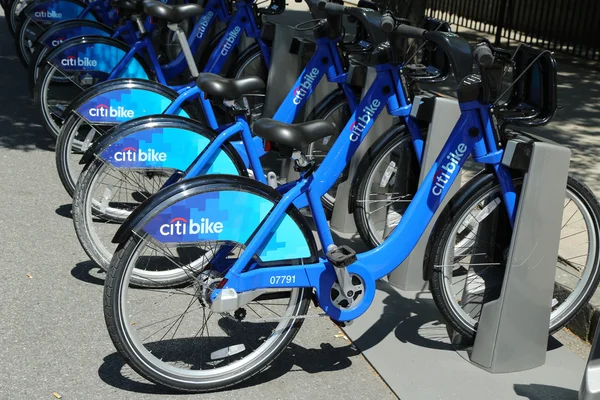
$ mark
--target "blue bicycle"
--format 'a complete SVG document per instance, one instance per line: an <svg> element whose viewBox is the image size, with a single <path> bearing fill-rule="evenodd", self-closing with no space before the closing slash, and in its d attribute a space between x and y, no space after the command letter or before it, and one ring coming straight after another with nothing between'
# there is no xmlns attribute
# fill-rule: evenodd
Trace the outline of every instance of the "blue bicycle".
<svg viewBox="0 0 600 400"><path fill-rule="evenodd" d="M204 121L211 129L218 129L221 124L235 121L235 117L229 116L226 107L217 103L213 106L210 102L204 101L203 96L194 83L177 91L154 82L135 80L112 80L95 85L71 101L60 117L65 120L56 145L56 161L58 173L67 192L72 195L80 172L79 161L81 154L87 150L91 144L101 136L113 130L116 125L132 119L155 114L187 115L193 119ZM232 78L237 79L249 76L257 76L263 80L267 80L266 46L255 43L242 52L230 69L222 74ZM250 120L261 114L264 97L263 93L245 93L242 99L234 99L250 112ZM205 72L218 73L231 57L231 52L224 56L223 46L218 44L210 56L210 64L205 68ZM121 107L131 113L114 117L98 114L90 115L90 110L110 105L114 108ZM239 23L247 17L243 14L231 20L226 32L235 32L241 29ZM335 65L339 74L342 69L339 53L335 52L328 62L330 66ZM328 97L328 101L339 101L339 92L337 97ZM254 25L253 21L248 21L249 25ZM259 39L264 44L267 40ZM183 49L187 45L182 43ZM185 107L185 114L181 112Z"/></svg>
<svg viewBox="0 0 600 400"><path fill-rule="evenodd" d="M185 36L178 24L189 17L200 16L189 42L198 47L207 32L206 27L219 20L229 20L229 15L223 0L210 0L206 10L195 4L171 6L158 2L148 2L145 7L150 16L176 33L182 48L181 55L174 61L165 65L160 64L149 38L145 33L140 17L136 17L136 24L142 31L142 36L131 48L118 40L104 37L76 38L62 44L51 51L43 62L47 64L36 83L34 98L41 111L43 124L51 133L58 135L62 121L62 113L71 101L86 88L101 82L118 78L137 78L157 81L163 84L171 83L173 88L177 90L186 88L190 78L184 79L184 84L180 84L175 80L188 69L192 77L198 76L198 71L189 44L184 46ZM216 45L222 51L213 51L204 70L215 72L222 72L244 33L255 40L261 52L265 65L269 65L269 46L260 38L260 29L256 22L255 13L268 13L270 8L260 9L253 7L253 0L241 0L236 3L237 9L231 18L227 29ZM55 83L54 76L68 76L69 84ZM147 55L150 63L144 61L143 55ZM136 8L142 3L135 3Z"/></svg>
<svg viewBox="0 0 600 400"><path fill-rule="evenodd" d="M16 32L14 37L17 54L25 67L28 66L31 56L34 52L37 40L44 31L53 25L62 21L75 20L82 20L98 22L111 27L117 24L120 18L116 10L110 6L110 0L95 0L87 4L78 0L46 0L29 3L19 14L19 20Z"/></svg>
<svg viewBox="0 0 600 400"><path fill-rule="evenodd" d="M390 273L410 254L469 156L488 167L485 173L460 191L434 233L461 226L467 217L484 216L476 212L482 205L510 230L517 211L520 176L502 164L506 134L496 122L495 104L498 80L490 80L501 54L482 42L473 53L468 43L456 34L429 31L397 24L387 15L380 23L394 38L425 38L444 49L460 82L457 91L462 115L396 229L375 249L359 255L348 247L334 244L320 199L338 177L386 105L390 114L404 116L397 69L391 65L390 48L379 48L376 80L318 169L300 153L307 144L331 134L331 128L321 121L289 126L267 119L259 120L253 129L258 136L293 150L296 165L304 175L282 193L259 182L242 177L208 176L182 182L159 192L132 214L113 239L119 243L105 282L104 305L107 328L118 351L135 371L154 382L184 391L207 391L230 387L265 369L290 343L305 319L319 314L307 314L311 298L323 309L323 315L340 322L354 320L367 310L375 296L376 281ZM155 271L156 275L180 272L183 277L179 285L145 290L130 283L136 267ZM460 277L455 263L468 265L469 254L457 254L450 264L427 265L445 276ZM306 195L320 242L319 247L306 220L293 204ZM582 193L583 209L590 213L597 244L599 207L596 200ZM502 270L502 248L494 261L487 261L488 269ZM455 218L449 210L460 204L468 209ZM472 74L473 57L481 67L480 75ZM325 6L331 12L344 13L345 7ZM505 239L507 231L495 230L489 232ZM441 248L453 248L458 243L453 238ZM475 249L473 243L457 249ZM596 261L597 250L588 256ZM595 278L587 283L597 283L597 269Z"/></svg>
<svg viewBox="0 0 600 400"><path fill-rule="evenodd" d="M86 165L78 181L73 198L73 219L76 232L82 246L91 259L104 269L108 268L115 247L110 242L118 226L139 204L162 188L180 180L185 180L204 175L217 173L252 177L267 185L267 171L260 159L268 153L261 139L252 135L248 121L252 119L252 112L232 103L229 111L236 119L234 123L213 130L184 118L161 115L135 119L125 123L93 145L81 161ZM319 115L342 126L347 122L346 109L353 110L357 107L357 88L347 83L348 74L338 50L342 29L341 18L335 17L318 23L314 28L316 39L316 49L304 70L274 115L275 120L291 123L304 107L314 89L325 75L330 82L338 82L341 87L323 103L336 106ZM205 110L210 110L209 99L224 99L230 103L245 93L263 89L264 83L258 78L231 80L212 74L201 74L197 86L206 95L199 99ZM330 141L320 147L323 155L308 143L305 149L318 163L334 141L340 129L331 129L329 137ZM154 284L157 278L151 271L139 270L135 276L139 284ZM367 25L366 14L354 14L361 25ZM136 149L157 156L148 157L133 154L131 149ZM326 205L333 203L335 196L330 193L322 199ZM163 283L181 278L176 276L172 277L163 276ZM306 205L306 199L297 202L299 209ZM178 108L176 101L165 112ZM242 141L230 141L237 135L241 136ZM127 156L123 156L124 148L128 151ZM271 185L277 186L278 182L271 181ZM207 118L215 123L214 118Z"/></svg>

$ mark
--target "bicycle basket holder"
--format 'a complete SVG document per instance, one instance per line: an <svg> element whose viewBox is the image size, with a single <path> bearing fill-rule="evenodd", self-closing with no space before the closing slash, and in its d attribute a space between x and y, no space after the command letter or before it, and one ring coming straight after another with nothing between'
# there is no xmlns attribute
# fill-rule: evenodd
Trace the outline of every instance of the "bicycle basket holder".
<svg viewBox="0 0 600 400"><path fill-rule="evenodd" d="M542 51L534 49L526 45L521 45L517 50L513 58L513 82L512 91L508 100L497 107L497 116L503 121L503 125L534 126L546 125L554 116L557 108L557 79L556 62L552 54L548 51Z"/></svg>
<svg viewBox="0 0 600 400"><path fill-rule="evenodd" d="M444 81L449 77L451 70L451 66L448 58L444 51L440 47L429 41L417 40L415 44L419 50L415 57L411 57L411 62L405 66L405 71L410 78L421 83L438 83ZM426 17L422 22L420 27L430 31L451 32L450 25L446 22L434 18Z"/></svg>

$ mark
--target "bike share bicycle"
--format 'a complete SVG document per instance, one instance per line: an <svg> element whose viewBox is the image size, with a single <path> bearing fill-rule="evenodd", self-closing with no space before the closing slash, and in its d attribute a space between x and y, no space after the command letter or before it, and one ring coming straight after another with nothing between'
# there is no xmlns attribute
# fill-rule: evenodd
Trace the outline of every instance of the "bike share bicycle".
<svg viewBox="0 0 600 400"><path fill-rule="evenodd" d="M230 176L207 176L178 183L160 192L135 211L113 239L120 244L111 263L105 283L104 303L107 326L114 344L132 368L151 381L184 391L203 391L220 389L236 384L265 369L293 339L306 315L311 297L334 321L350 321L358 317L371 305L375 292L375 281L387 275L410 253L469 156L487 168L476 181L462 188L443 214L459 218L440 218L432 236L439 249L456 245L456 238L440 242L439 232L450 232L475 211L490 197L499 205L492 212L510 229L515 219L521 177L501 164L507 132L498 128L494 103L498 91L497 64L502 64L503 53L492 50L488 43L480 43L473 52L465 40L454 34L428 31L403 25L398 26L389 15L381 20L382 28L391 33L391 46L380 46L374 54L377 63L377 78L319 168L304 157L299 149L331 133L321 121L302 125L286 125L267 119L258 120L254 130L257 135L295 153L296 164L303 174L300 180L288 186L283 194L255 180ZM457 89L461 115L449 138L396 228L377 249L360 254L334 243L320 199L338 177L384 107L393 115L404 115L402 89L391 51L399 37L425 38L442 47L451 60L454 73L461 81ZM179 285L148 291L131 284L132 272L139 265L153 268L158 274L179 270L183 277ZM308 224L293 204L302 195L307 196L323 253L319 253L317 244ZM597 235L599 208L597 201L583 192L578 192L587 203ZM454 269L431 261L427 267L435 271ZM473 57L481 67L479 76L472 72ZM326 6L333 13L347 12L345 7ZM506 237L506 231L496 230L497 240ZM495 268L501 268L502 257L493 262ZM451 213L459 206L467 211L456 214ZM435 281L432 277L432 289L437 298ZM597 276L590 281L597 285Z"/></svg>
<svg viewBox="0 0 600 400"><path fill-rule="evenodd" d="M86 151L95 139L113 130L116 125L134 118L155 114L178 114L182 106L187 112L193 119L206 122L210 128L216 129L226 120L235 120L227 115L223 116L223 107L217 104L215 108L208 102L199 102L200 110L190 101L202 96L193 81L191 88L181 89L179 95L162 85L150 82L123 80L115 80L99 84L89 89L73 100L62 115L65 122L57 142L56 155L57 170L67 192L72 195L80 171L79 162L82 153ZM264 56L263 46L254 43L244 51L225 75L231 78L241 78L245 76L257 76L266 81L267 65ZM223 48L223 39L210 56L210 61L204 72L219 73L231 58L231 53ZM244 98L236 101L252 111L252 115L261 113L262 93L245 94ZM90 115L90 111L102 107L106 107L108 103L127 110L128 114L113 118L102 115ZM240 30L240 24L244 18L251 18L242 13L231 19L225 38ZM253 21L260 21L260 14L274 15L275 11L259 8L251 17L252 21L247 22L252 26L257 25ZM340 74L342 62L337 51L329 60L327 65L334 66ZM330 101L339 102L339 98L345 98L345 93L341 90L319 105L328 105ZM270 43L272 39L268 33L262 35L257 29L252 34L266 43ZM283 8L276 1L270 6L279 12L283 12ZM266 23L259 27L264 31L270 30ZM214 110L218 111L217 119L212 115ZM181 41L182 49L187 46Z"/></svg>
<svg viewBox="0 0 600 400"><path fill-rule="evenodd" d="M229 112L237 118L235 123L212 132L201 125L177 117L153 116L129 121L94 145L82 160L87 164L78 182L73 199L73 219L78 238L87 254L102 268L108 267L115 246L108 244L120 222L143 200L180 178L184 180L210 173L217 173L248 176L247 167L258 181L267 183L260 157L266 154L262 140L252 136L248 122L252 117L251 111L233 104ZM312 92L326 74L328 81L338 83L340 88L333 98L343 96L345 106L352 110L356 108L355 88L348 84L349 76L338 51L342 30L342 16L334 16L315 25L316 51L273 117L279 121L291 123L304 107ZM201 74L198 83L199 90L209 98L232 101L255 88L265 86L260 79L227 80L212 74ZM365 28L374 45L380 35L373 31L373 22L379 23L379 18L372 18L371 13L357 12L353 15L359 24ZM143 278L149 272L140 270L135 273L140 285L152 284L152 279ZM233 136L241 133L242 142L232 142L237 152L228 142ZM328 136L336 136L339 130L333 128ZM208 110L207 100L201 96L201 103ZM336 107L327 112L335 115ZM128 149L126 156L123 149Z"/></svg>
<svg viewBox="0 0 600 400"><path fill-rule="evenodd" d="M96 22L95 28L100 23L104 26L112 27L117 25L120 18L116 10L110 6L110 0L95 0L87 4L78 0L44 0L30 3L20 12L17 21L17 28L14 36L16 52L23 65L27 68L31 56L34 52L34 48L37 40L45 30L60 22L72 20L81 20L85 21Z"/></svg>
<svg viewBox="0 0 600 400"><path fill-rule="evenodd" d="M58 46L49 53L45 60L45 67L36 83L34 99L42 114L43 125L52 133L58 135L63 121L62 114L69 103L85 89L101 82L118 78L138 78L148 80L155 80L163 84L174 81L172 88L183 89L188 85L177 85L176 81L188 68L193 79L198 74L191 52L184 54L166 65L160 65L158 58L139 15L144 4L139 1L131 4L137 11L132 17L140 30L141 38L131 47L115 39L97 37L73 39ZM225 35L221 37L216 47L225 46L218 57L207 61L207 71L221 72L226 62L239 44L242 32L256 41L267 66L269 59L269 47L260 38L260 31L253 16L256 11L253 0L243 0L236 2L237 9L229 24ZM178 24L187 19L196 16L200 17L193 32L207 32L206 27L210 27L217 19L217 15L222 15L219 20L227 19L228 11L223 0L209 2L210 9L204 9L196 4L169 6L155 1L147 11L159 18L161 24L176 32L178 41L186 38ZM197 47L202 42L192 35L189 41ZM55 82L55 76L68 78L68 85L63 82ZM147 55L151 62L145 62L141 55ZM270 12L270 7L259 9L265 13ZM272 2L277 5L280 0ZM184 78L186 83L190 80Z"/></svg>

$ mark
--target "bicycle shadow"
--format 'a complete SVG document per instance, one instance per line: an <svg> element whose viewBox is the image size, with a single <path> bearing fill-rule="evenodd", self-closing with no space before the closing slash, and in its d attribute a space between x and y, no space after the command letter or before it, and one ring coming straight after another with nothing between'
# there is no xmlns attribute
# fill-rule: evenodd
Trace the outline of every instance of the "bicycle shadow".
<svg viewBox="0 0 600 400"><path fill-rule="evenodd" d="M80 262L75 265L75 267L71 269L71 274L74 278L86 283L102 286L104 285L104 278L106 274L97 264L90 260L87 261Z"/></svg>
<svg viewBox="0 0 600 400"><path fill-rule="evenodd" d="M282 354L273 361L268 368L239 384L224 390L231 392L258 385L277 379L290 372L301 370L310 374L342 370L352 365L350 358L361 354L351 345L337 348L328 343L322 343L318 349L308 349L292 342ZM167 394L178 393L169 388L146 381L129 367L119 353L115 352L105 357L103 364L99 367L98 372L100 379L109 385L121 390L145 394ZM180 341L189 339L176 339Z"/></svg>
<svg viewBox="0 0 600 400"><path fill-rule="evenodd" d="M67 218L72 219L72 205L73 204L69 203L68 204L64 204L58 207L55 211L56 214L63 217Z"/></svg>
<svg viewBox="0 0 600 400"><path fill-rule="evenodd" d="M28 88L26 71L15 53L12 37L8 31L4 17L0 15L0 61L2 65L3 76L11 79L0 79L0 93L6 94L0 97L0 135L0 146L11 149L30 151L37 149L48 150L53 150L55 139L50 136L41 125L39 111L35 106Z"/></svg>
<svg viewBox="0 0 600 400"><path fill-rule="evenodd" d="M433 300L427 296L427 292L420 292L415 299L405 298L389 284L383 281L377 281L377 290L385 293L385 297L382 302L384 307L380 316L372 325L352 342L363 352L376 346L381 342L391 333L401 342L438 350L456 350L449 340L449 333L444 324Z"/></svg>
<svg viewBox="0 0 600 400"><path fill-rule="evenodd" d="M549 399L572 400L577 400L579 396L578 392L574 390L555 386L539 384L515 384L513 385L515 393L519 396L527 398L531 400L545 400Z"/></svg>

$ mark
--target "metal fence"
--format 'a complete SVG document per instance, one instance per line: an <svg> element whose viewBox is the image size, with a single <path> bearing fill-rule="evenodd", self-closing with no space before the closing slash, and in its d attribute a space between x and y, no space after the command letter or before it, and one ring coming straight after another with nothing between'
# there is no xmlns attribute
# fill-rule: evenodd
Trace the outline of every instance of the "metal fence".
<svg viewBox="0 0 600 400"><path fill-rule="evenodd" d="M427 0L427 15L445 20L453 24L494 35L497 45L504 39L514 40L557 51L566 52L577 56L596 60L600 59L600 0Z"/></svg>

